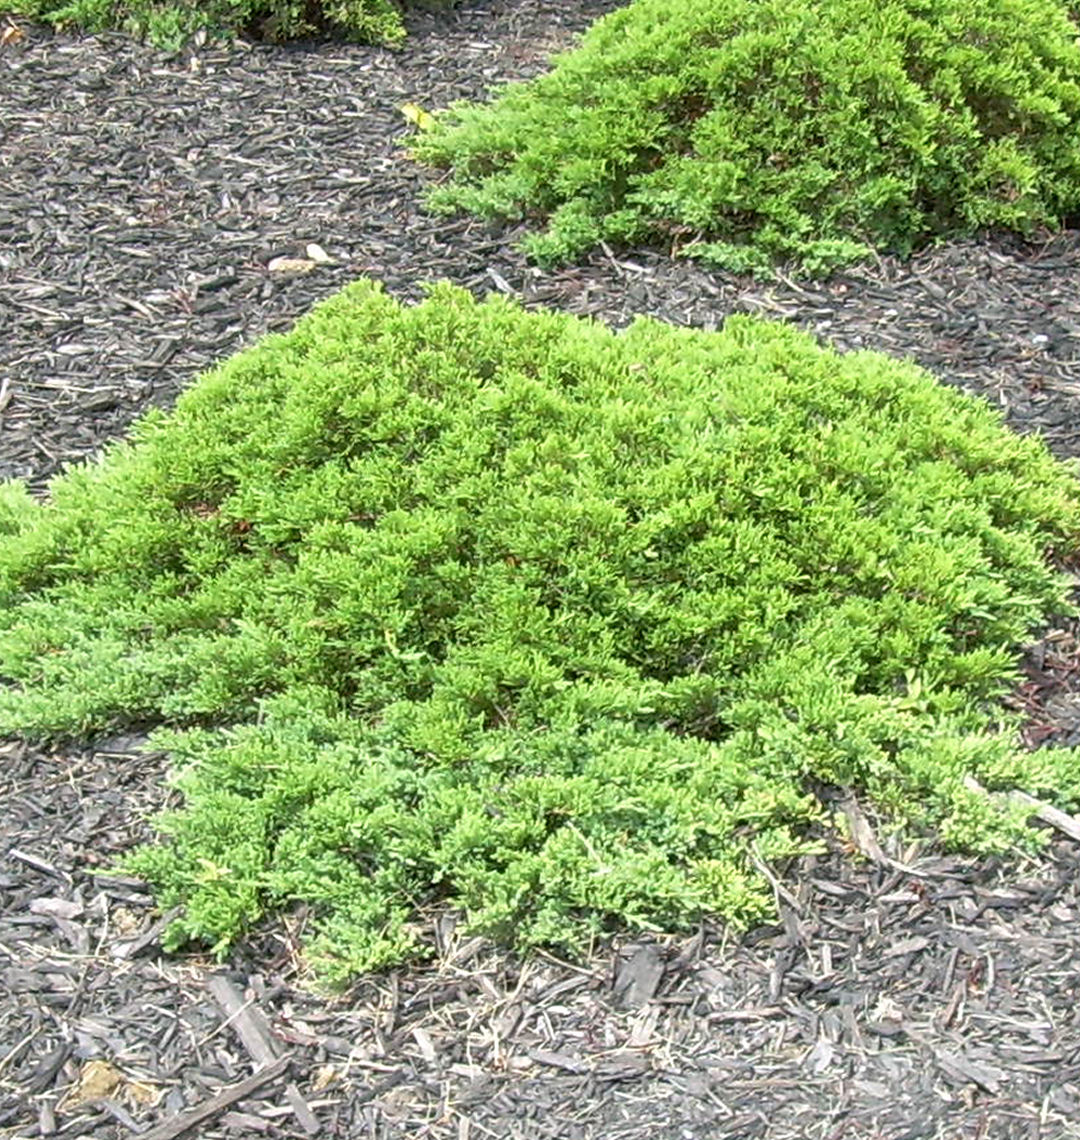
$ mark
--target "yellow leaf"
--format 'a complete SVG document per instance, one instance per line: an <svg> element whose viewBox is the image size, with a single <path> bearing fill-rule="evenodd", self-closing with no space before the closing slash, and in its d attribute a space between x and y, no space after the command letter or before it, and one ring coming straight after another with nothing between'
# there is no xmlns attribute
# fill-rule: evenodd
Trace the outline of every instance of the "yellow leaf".
<svg viewBox="0 0 1080 1140"><path fill-rule="evenodd" d="M419 105L412 102L407 102L400 107L401 112L408 121L422 131L427 131L435 125L435 117Z"/></svg>
<svg viewBox="0 0 1080 1140"><path fill-rule="evenodd" d="M89 1103L110 1097L126 1100L129 1104L142 1106L155 1103L160 1099L161 1091L147 1082L129 1077L109 1061L101 1059L90 1059L83 1064L76 1082L64 1098L60 1106L64 1111L71 1111Z"/></svg>
<svg viewBox="0 0 1080 1140"><path fill-rule="evenodd" d="M315 260L308 258L275 257L267 264L267 268L271 273L282 274L305 274L311 272L316 266Z"/></svg>
<svg viewBox="0 0 1080 1140"><path fill-rule="evenodd" d="M124 1074L107 1060L91 1059L84 1063L76 1084L64 1099L62 1107L71 1110L89 1102L110 1096L124 1080Z"/></svg>
<svg viewBox="0 0 1080 1140"><path fill-rule="evenodd" d="M332 1063L318 1067L315 1071L314 1079L312 1083L312 1091L319 1093L338 1080L338 1070Z"/></svg>

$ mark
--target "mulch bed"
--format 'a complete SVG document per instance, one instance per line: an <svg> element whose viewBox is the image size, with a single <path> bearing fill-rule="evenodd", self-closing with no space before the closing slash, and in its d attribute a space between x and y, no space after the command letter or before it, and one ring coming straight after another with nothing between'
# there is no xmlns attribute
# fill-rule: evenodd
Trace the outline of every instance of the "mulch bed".
<svg viewBox="0 0 1080 1140"><path fill-rule="evenodd" d="M929 847L901 850L848 802L861 853L832 848L775 878L780 922L738 938L708 927L683 940L616 942L576 965L539 954L525 963L456 930L452 915L430 916L433 963L365 979L334 1000L310 994L297 948L307 919L302 908L265 927L221 967L203 956L161 953L161 917L140 883L97 873L147 834L145 818L167 802L163 760L132 738L46 752L13 741L0 748L0 1136L190 1137L683 1138L899 1140L1080 1137L1080 845L1061 834L1039 860L943 858ZM417 201L427 176L407 162L403 101L436 107L536 71L614 0L476 0L452 15L417 17L403 52L337 45L198 47L170 57L117 36L77 38L30 27L0 48L0 477L23 476L37 490L66 463L93 455L151 404L168 405L195 373L295 318L362 272L406 298L437 277L624 325L638 313L709 328L738 310L791 320L844 349L873 348L918 360L947 382L991 398L1019 431L1039 431L1061 457L1080 455L1080 234L951 243L903 264L891 259L817 283L761 283L706 272L660 251L601 251L576 268L541 273L513 251L515 232L423 215ZM1080 743L1080 657L1077 623L1065 622L1028 651L1012 705L1026 714L1028 746ZM280 258L312 264L282 271Z"/></svg>

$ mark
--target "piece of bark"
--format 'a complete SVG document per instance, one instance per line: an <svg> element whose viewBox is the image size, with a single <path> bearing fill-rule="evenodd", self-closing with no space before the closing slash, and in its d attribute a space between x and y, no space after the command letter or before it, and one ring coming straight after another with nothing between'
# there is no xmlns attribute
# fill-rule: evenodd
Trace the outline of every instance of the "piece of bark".
<svg viewBox="0 0 1080 1140"><path fill-rule="evenodd" d="M615 1000L623 1009L637 1009L649 1002L655 995L666 970L661 948L653 943L643 943L635 947L630 957L622 962L618 970L613 987Z"/></svg>
<svg viewBox="0 0 1080 1140"><path fill-rule="evenodd" d="M256 1064L268 1065L278 1057L280 1050L265 1014L257 1005L245 1000L241 992L225 974L215 974L208 979L207 986L230 1026L240 1039L244 1047ZM297 1085L291 1083L286 1090L286 1099L299 1124L308 1135L316 1135L321 1129L320 1123L303 1096Z"/></svg>
<svg viewBox="0 0 1080 1140"><path fill-rule="evenodd" d="M207 980L207 987L226 1018L226 1022L237 1035L246 1050L257 1065L269 1065L281 1054L274 1041L268 1021L259 1007L245 1000L239 989L224 974L214 974Z"/></svg>
<svg viewBox="0 0 1080 1140"><path fill-rule="evenodd" d="M321 1124L304 1098L298 1086L294 1083L290 1083L286 1088L286 1099L297 1121L308 1135L315 1136L321 1131Z"/></svg>
<svg viewBox="0 0 1080 1140"><path fill-rule="evenodd" d="M249 1096L259 1089L282 1075L288 1068L292 1059L290 1055L286 1055L242 1081L223 1090L205 1102L162 1122L142 1135L142 1140L172 1140L214 1118L235 1103Z"/></svg>

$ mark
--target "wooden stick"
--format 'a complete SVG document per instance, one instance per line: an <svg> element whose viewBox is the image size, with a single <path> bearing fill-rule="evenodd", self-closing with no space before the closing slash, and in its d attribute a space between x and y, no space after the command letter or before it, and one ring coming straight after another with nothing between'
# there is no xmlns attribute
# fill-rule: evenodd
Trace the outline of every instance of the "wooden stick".
<svg viewBox="0 0 1080 1140"><path fill-rule="evenodd" d="M238 1101L242 1100L283 1074L291 1064L292 1056L287 1054L240 1082L221 1091L214 1097L171 1119L164 1121L143 1134L140 1140L173 1140L216 1116Z"/></svg>
<svg viewBox="0 0 1080 1140"><path fill-rule="evenodd" d="M258 1006L245 1000L240 990L223 974L212 975L207 983L212 996L226 1016L225 1024L230 1025L255 1063L267 1066L279 1056L280 1050L264 1013ZM316 1135L322 1127L296 1085L289 1084L285 1091L286 1098L303 1129L310 1135Z"/></svg>
<svg viewBox="0 0 1080 1140"><path fill-rule="evenodd" d="M1080 842L1080 817L1073 816L1022 791L1016 790L1004 793L1005 798L1029 808L1031 817L1036 819L1053 828L1075 841ZM964 778L964 785L971 789L991 796L982 785L971 776Z"/></svg>
<svg viewBox="0 0 1080 1140"><path fill-rule="evenodd" d="M1031 809L1033 817L1054 828L1075 841L1080 842L1080 820L1051 805L1045 803L1021 791L1010 792L1010 798L1015 802L1023 803Z"/></svg>

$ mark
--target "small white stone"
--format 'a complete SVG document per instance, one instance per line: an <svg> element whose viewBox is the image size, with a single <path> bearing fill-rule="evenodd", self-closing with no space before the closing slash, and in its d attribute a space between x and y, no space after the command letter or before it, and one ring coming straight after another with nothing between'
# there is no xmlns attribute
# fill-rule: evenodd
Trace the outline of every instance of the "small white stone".
<svg viewBox="0 0 1080 1140"><path fill-rule="evenodd" d="M308 258L316 263L327 264L331 263L332 259L328 253L319 245L315 243L309 243L306 247L306 253Z"/></svg>

